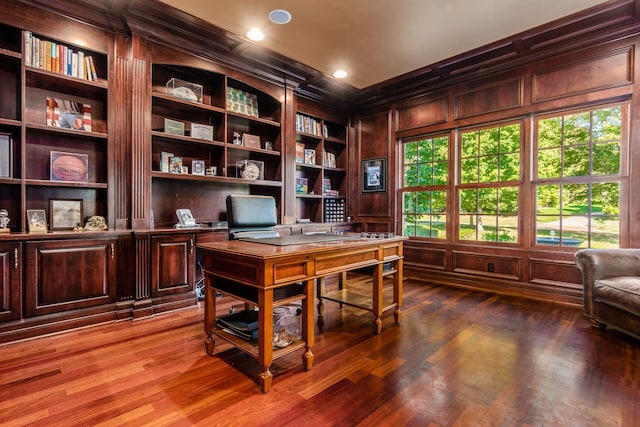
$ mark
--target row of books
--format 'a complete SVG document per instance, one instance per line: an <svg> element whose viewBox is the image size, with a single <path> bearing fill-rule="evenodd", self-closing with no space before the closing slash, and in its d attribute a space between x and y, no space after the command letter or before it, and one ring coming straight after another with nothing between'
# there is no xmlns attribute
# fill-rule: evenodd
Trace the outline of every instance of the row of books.
<svg viewBox="0 0 640 427"><path fill-rule="evenodd" d="M25 31L25 65L69 76L91 81L97 81L97 76L96 69L93 57L89 55L85 55L84 51L76 51L65 45L49 40L43 40L35 36L29 31Z"/></svg>
<svg viewBox="0 0 640 427"><path fill-rule="evenodd" d="M328 129L326 125L323 125L321 121L314 118L297 113L296 116L296 131L314 135L319 136L328 137Z"/></svg>
<svg viewBox="0 0 640 427"><path fill-rule="evenodd" d="M313 149L304 148L306 146L302 143L296 143L296 155L295 159L296 163L299 163L312 165L316 165L316 151ZM336 157L334 153L327 151L323 151L323 166L328 167L336 168Z"/></svg>
<svg viewBox="0 0 640 427"><path fill-rule="evenodd" d="M296 194L309 194L308 178L302 177L298 177L296 180ZM339 196L339 190L335 190L331 188L331 180L327 178L322 178L322 190L324 195L331 196Z"/></svg>

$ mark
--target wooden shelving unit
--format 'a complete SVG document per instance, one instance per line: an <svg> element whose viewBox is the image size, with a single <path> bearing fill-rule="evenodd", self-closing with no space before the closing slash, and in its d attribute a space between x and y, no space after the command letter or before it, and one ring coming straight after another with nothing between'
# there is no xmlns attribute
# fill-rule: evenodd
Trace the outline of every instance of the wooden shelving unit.
<svg viewBox="0 0 640 427"><path fill-rule="evenodd" d="M180 194L180 203L195 210L194 215L201 222L218 221L217 211L201 209L198 201L208 192L216 193L218 199L231 192L244 192L273 195L280 201L282 188L281 145L282 103L274 97L252 86L221 73L188 66L159 63L154 63L151 68L152 89L151 100L151 163L150 174L152 189L152 207L156 227L172 226L175 221L175 205L166 203L167 199L175 199L175 194ZM197 102L174 97L167 85L172 78L187 82L202 90L202 96ZM236 111L228 102L229 89L255 97L258 112ZM181 158L186 174L171 173L161 167L161 156L163 152ZM238 164L249 161L262 169L258 179L241 175ZM212 127L212 140L194 137L191 131L194 123ZM204 161L205 169L215 168L215 174L195 175L193 171L193 161ZM185 133L179 136L166 130L165 119L181 123ZM233 143L238 134L241 139L245 135L254 135L259 141L251 146ZM182 185L176 193L179 183L199 185L188 188Z"/></svg>
<svg viewBox="0 0 640 427"><path fill-rule="evenodd" d="M296 114L296 181L303 179L307 180L307 194L296 192L296 218L308 219L314 222L337 223L345 222L347 217L346 207L347 193L347 169L348 155L346 133L346 125L336 123L298 110ZM305 150L313 150L315 160L308 155L304 156Z"/></svg>

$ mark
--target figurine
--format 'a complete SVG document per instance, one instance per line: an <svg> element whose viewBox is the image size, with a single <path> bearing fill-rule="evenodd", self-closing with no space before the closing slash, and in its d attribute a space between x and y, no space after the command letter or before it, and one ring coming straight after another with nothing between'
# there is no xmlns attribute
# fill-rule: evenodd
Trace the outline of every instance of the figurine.
<svg viewBox="0 0 640 427"><path fill-rule="evenodd" d="M10 231L8 227L9 221L10 223L10 219L8 216L8 211L5 209L0 209L0 233L5 233Z"/></svg>
<svg viewBox="0 0 640 427"><path fill-rule="evenodd" d="M85 219L85 224L84 231L98 231L107 230L108 228L105 218L101 216L92 216Z"/></svg>
<svg viewBox="0 0 640 427"><path fill-rule="evenodd" d="M265 144L265 149L268 150L273 150L273 143L269 141L266 141Z"/></svg>
<svg viewBox="0 0 640 427"><path fill-rule="evenodd" d="M242 145L242 141L241 141L239 132L233 132L233 144L238 145Z"/></svg>

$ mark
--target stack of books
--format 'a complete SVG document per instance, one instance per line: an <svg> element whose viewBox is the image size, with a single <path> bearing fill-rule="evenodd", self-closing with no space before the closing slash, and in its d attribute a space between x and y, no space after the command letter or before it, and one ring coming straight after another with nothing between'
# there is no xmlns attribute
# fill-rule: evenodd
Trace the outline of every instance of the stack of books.
<svg viewBox="0 0 640 427"><path fill-rule="evenodd" d="M249 341L254 340L258 338L258 312L253 310L244 310L226 316L218 317L216 321L218 327L222 328L224 331L232 334Z"/></svg>

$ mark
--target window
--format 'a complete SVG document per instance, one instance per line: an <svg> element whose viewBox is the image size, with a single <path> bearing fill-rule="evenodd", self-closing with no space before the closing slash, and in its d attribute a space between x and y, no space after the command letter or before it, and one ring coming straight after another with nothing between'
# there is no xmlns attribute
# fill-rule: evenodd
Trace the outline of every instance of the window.
<svg viewBox="0 0 640 427"><path fill-rule="evenodd" d="M535 165L536 175L534 181L536 200L536 243L542 245L569 246L604 248L617 248L620 243L620 201L622 130L622 105L615 105L606 107L537 118L535 122L537 160Z"/></svg>
<svg viewBox="0 0 640 427"><path fill-rule="evenodd" d="M510 243L518 243L518 206L520 179L521 173L520 168L521 126L518 122L494 127L460 132L460 183L458 187L459 203L458 239L468 241L486 241Z"/></svg>
<svg viewBox="0 0 640 427"><path fill-rule="evenodd" d="M402 234L406 236L426 237L442 239L446 239L446 212L449 176L449 136L438 136L403 143L403 186L401 190L402 200Z"/></svg>

